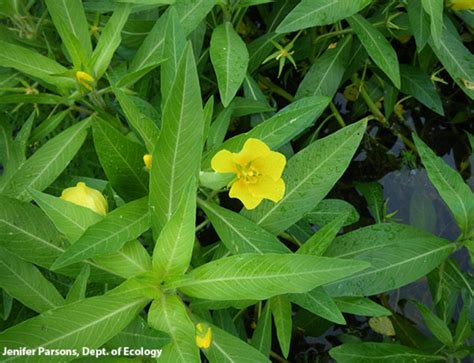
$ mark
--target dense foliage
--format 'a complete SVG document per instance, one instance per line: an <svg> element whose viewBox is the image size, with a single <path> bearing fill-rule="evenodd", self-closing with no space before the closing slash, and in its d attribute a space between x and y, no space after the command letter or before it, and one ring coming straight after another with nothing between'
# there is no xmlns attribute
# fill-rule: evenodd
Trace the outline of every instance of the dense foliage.
<svg viewBox="0 0 474 363"><path fill-rule="evenodd" d="M34 362L91 361L91 355L110 354L104 361L221 362L313 361L374 362L468 361L472 355L474 312L472 265L474 258L473 132L474 58L468 47L473 45L474 3L468 0L76 0L0 0L0 356L2 361ZM411 197L409 223L400 223L396 210L391 210L378 178L395 169L421 173L425 168L429 181ZM438 228L444 221L431 210L423 210L427 197L449 209L450 233ZM398 294L411 283L424 291L424 296ZM441 158L453 148L455 159ZM453 141L446 147L448 128ZM19 355L28 347L33 355Z"/></svg>

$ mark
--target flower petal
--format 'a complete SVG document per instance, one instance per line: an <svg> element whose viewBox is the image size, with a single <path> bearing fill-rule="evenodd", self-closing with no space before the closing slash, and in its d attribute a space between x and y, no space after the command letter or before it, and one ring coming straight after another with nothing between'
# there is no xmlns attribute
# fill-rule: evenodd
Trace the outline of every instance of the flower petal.
<svg viewBox="0 0 474 363"><path fill-rule="evenodd" d="M221 150L215 154L211 161L211 166L214 171L221 173L237 173L237 169L234 162L234 158L235 154L232 153L227 150Z"/></svg>
<svg viewBox="0 0 474 363"><path fill-rule="evenodd" d="M274 180L268 176L263 175L259 177L257 183L247 185L250 192L254 197L258 197L268 199L274 202L278 202L282 199L285 192L285 184L283 179Z"/></svg>
<svg viewBox="0 0 474 363"><path fill-rule="evenodd" d="M252 166L261 174L267 176L276 181L276 180L280 179L284 168L286 164L286 157L282 154L278 152L270 151L267 155L260 157L256 159L252 162Z"/></svg>
<svg viewBox="0 0 474 363"><path fill-rule="evenodd" d="M248 186L243 180L238 180L234 183L233 183L229 193L229 197L239 199L244 205L245 208L250 210L256 208L261 202L263 198L258 196L254 196L249 192Z"/></svg>
<svg viewBox="0 0 474 363"><path fill-rule="evenodd" d="M245 166L250 162L258 158L267 155L271 151L269 147L263 142L257 139L253 138L246 139L246 141L240 153L235 154L235 159L240 165Z"/></svg>

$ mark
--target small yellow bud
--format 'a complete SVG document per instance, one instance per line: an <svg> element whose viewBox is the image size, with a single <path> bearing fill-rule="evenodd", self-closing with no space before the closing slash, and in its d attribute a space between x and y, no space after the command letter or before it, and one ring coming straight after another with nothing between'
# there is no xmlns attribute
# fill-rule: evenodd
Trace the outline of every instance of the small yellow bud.
<svg viewBox="0 0 474 363"><path fill-rule="evenodd" d="M212 342L212 331L210 326L204 323L200 323L196 324L196 330L195 341L197 346L202 349L205 349L209 348Z"/></svg>
<svg viewBox="0 0 474 363"><path fill-rule="evenodd" d="M95 79L89 74L85 72L81 71L77 71L76 73L76 77L77 81L87 89L89 90L93 90L93 84L95 81Z"/></svg>
<svg viewBox="0 0 474 363"><path fill-rule="evenodd" d="M143 160L145 165L148 170L150 170L151 166L152 159L152 155L148 154L146 154L143 156Z"/></svg>
<svg viewBox="0 0 474 363"><path fill-rule="evenodd" d="M108 210L108 205L107 201L102 194L97 190L89 187L83 182L79 182L75 187L71 187L63 190L60 198L66 201L88 208L97 213L105 216Z"/></svg>
<svg viewBox="0 0 474 363"><path fill-rule="evenodd" d="M455 11L470 10L474 10L474 0L447 0L446 3L447 6L453 8L451 9Z"/></svg>

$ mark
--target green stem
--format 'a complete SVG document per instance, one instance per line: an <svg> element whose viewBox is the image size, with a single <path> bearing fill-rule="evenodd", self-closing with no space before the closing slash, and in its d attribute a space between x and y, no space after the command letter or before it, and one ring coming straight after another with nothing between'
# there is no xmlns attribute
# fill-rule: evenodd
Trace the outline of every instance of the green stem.
<svg viewBox="0 0 474 363"><path fill-rule="evenodd" d="M359 88L360 94L371 112L380 123L384 126L388 126L388 124L384 116L381 112L377 107L366 90L364 86L355 73L351 78L352 82L358 86L359 86Z"/></svg>
<svg viewBox="0 0 474 363"><path fill-rule="evenodd" d="M345 127L346 125L343 119L333 102L330 102L329 106L334 116L340 125L341 127Z"/></svg>
<svg viewBox="0 0 474 363"><path fill-rule="evenodd" d="M265 77L259 75L258 77L258 81L259 81L266 86L273 92L279 95L284 98L290 102L293 102L294 98L292 95L282 88L278 86Z"/></svg>

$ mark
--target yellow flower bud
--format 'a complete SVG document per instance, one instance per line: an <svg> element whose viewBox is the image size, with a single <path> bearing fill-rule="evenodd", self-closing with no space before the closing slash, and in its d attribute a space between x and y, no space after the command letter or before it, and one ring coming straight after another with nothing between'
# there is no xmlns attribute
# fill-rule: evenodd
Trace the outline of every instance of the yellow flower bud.
<svg viewBox="0 0 474 363"><path fill-rule="evenodd" d="M108 210L108 205L107 201L102 194L97 190L89 187L83 182L79 182L75 187L71 187L63 190L60 198L66 201L88 208L97 213L105 216Z"/></svg>
<svg viewBox="0 0 474 363"><path fill-rule="evenodd" d="M85 72L81 71L77 71L76 73L76 77L77 81L87 89L89 90L93 90L93 84L95 81L95 79L89 74Z"/></svg>
<svg viewBox="0 0 474 363"><path fill-rule="evenodd" d="M469 10L474 10L474 0L446 0L447 6L448 6L452 8L452 10L456 11Z"/></svg>
<svg viewBox="0 0 474 363"><path fill-rule="evenodd" d="M197 346L202 349L206 349L209 348L212 342L212 330L210 326L204 323L200 323L196 324L196 330L195 341Z"/></svg>
<svg viewBox="0 0 474 363"><path fill-rule="evenodd" d="M143 160L145 165L148 170L150 170L151 166L152 159L152 155L148 154L146 154L143 156Z"/></svg>

